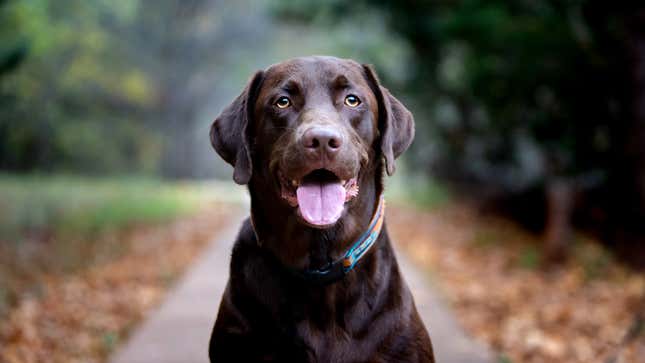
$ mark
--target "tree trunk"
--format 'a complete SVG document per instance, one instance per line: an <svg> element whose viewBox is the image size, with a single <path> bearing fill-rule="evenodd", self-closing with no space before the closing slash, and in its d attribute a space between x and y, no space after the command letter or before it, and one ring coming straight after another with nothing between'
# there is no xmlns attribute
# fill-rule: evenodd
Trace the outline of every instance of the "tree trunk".
<svg viewBox="0 0 645 363"><path fill-rule="evenodd" d="M546 263L553 263L562 262L568 255L568 248L571 237L571 219L574 203L574 188L573 184L570 180L561 178L553 178L547 181L546 190L547 213L545 230L546 256Z"/></svg>

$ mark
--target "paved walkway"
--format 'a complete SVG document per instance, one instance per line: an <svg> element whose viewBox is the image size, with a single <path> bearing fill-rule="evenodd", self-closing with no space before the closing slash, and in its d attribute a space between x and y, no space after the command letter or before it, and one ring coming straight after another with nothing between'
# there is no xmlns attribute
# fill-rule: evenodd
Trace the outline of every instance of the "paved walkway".
<svg viewBox="0 0 645 363"><path fill-rule="evenodd" d="M232 223L227 230L222 231L197 263L187 272L157 311L151 313L149 317L134 333L126 344L112 356L111 363L207 363L208 341L220 300L228 275L228 264L231 246L240 223ZM484 348L467 337L459 327L450 311L440 299L424 277L403 255L399 254L398 259L404 275L415 297L417 307L430 333L438 363L493 363L491 356Z"/></svg>

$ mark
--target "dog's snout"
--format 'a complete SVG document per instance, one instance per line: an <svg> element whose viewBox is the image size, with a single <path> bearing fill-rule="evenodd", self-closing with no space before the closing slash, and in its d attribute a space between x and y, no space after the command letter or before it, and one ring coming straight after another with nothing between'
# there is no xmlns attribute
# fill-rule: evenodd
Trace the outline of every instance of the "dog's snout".
<svg viewBox="0 0 645 363"><path fill-rule="evenodd" d="M330 156L336 153L342 145L342 135L336 130L330 127L312 127L305 132L302 137L302 145L307 152L320 153L325 153Z"/></svg>

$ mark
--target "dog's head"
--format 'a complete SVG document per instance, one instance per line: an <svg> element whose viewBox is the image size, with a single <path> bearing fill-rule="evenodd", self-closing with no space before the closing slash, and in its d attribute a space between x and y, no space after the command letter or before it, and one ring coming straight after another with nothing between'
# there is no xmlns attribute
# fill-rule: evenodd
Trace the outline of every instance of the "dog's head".
<svg viewBox="0 0 645 363"><path fill-rule="evenodd" d="M240 184L246 184L254 178L271 179L274 192L280 201L288 205L304 224L317 228L326 228L335 224L342 215L346 204L361 193L359 180L363 170L374 170L370 166L381 165L381 157L390 176L395 170L394 160L408 148L414 136L414 122L411 113L381 85L371 67L350 60L316 56L289 60L272 66L255 74L243 91L222 113L213 123L210 134L212 145L221 157L234 167L234 180Z"/></svg>

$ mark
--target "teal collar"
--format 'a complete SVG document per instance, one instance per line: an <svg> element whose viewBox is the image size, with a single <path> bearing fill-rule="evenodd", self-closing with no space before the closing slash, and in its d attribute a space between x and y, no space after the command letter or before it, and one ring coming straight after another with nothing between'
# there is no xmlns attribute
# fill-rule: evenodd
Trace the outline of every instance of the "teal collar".
<svg viewBox="0 0 645 363"><path fill-rule="evenodd" d="M307 282L320 285L326 285L337 281L341 279L354 268L359 261L376 241L382 228L385 214L385 199L381 195L377 209L370 222L368 229L354 242L341 259L331 262L326 266L320 269L311 269L295 271L297 275Z"/></svg>

